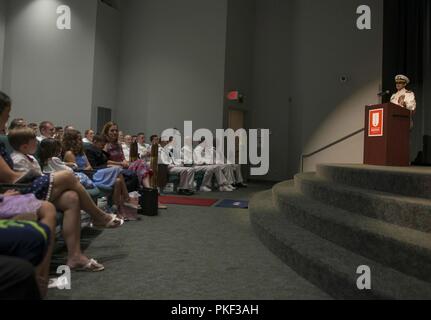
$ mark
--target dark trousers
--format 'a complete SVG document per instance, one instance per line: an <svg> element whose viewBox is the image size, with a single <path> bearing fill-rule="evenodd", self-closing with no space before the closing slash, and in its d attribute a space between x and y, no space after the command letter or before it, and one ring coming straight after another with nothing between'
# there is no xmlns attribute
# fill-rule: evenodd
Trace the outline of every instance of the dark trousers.
<svg viewBox="0 0 431 320"><path fill-rule="evenodd" d="M34 267L28 262L19 258L0 256L0 300L40 300L41 298L37 283L36 282Z"/></svg>
<svg viewBox="0 0 431 320"><path fill-rule="evenodd" d="M31 263L35 266L38 266L44 259L49 241L50 231L46 225L38 223L22 221L0 220L0 255L20 258Z"/></svg>

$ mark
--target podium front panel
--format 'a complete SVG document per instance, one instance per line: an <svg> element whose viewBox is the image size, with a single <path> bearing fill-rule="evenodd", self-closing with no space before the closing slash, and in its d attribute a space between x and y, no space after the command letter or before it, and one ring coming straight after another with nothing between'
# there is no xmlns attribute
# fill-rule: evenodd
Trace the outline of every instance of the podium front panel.
<svg viewBox="0 0 431 320"><path fill-rule="evenodd" d="M380 105L366 107L365 118L365 128L364 155L364 164L382 166L410 166L410 111L393 104L389 103Z"/></svg>

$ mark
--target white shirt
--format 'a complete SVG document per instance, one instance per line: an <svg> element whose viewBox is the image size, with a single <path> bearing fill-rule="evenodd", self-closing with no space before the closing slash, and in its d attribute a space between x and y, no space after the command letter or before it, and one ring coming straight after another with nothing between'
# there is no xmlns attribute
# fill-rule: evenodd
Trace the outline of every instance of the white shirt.
<svg viewBox="0 0 431 320"><path fill-rule="evenodd" d="M403 102L405 102L407 110L414 111L416 110L416 105L415 94L412 92L404 88L405 89L403 89L399 91L391 97L391 102L400 106L404 108Z"/></svg>
<svg viewBox="0 0 431 320"><path fill-rule="evenodd" d="M88 144L92 144L92 143L88 138L84 138L83 140L82 138L83 143Z"/></svg>
<svg viewBox="0 0 431 320"><path fill-rule="evenodd" d="M49 159L47 164L43 169L44 173L51 173L61 171L66 171L73 172L73 169L67 166L61 159L54 157L50 159Z"/></svg>
<svg viewBox="0 0 431 320"><path fill-rule="evenodd" d="M11 155L14 165L14 171L26 173L31 171L32 172L32 176L37 177L43 176L42 170L38 162L33 156L29 155L25 155L20 152L16 151L11 154Z"/></svg>
<svg viewBox="0 0 431 320"><path fill-rule="evenodd" d="M214 156L213 152L210 147L207 151L205 145L201 144L194 149L194 160L195 164L200 165L207 165L214 164Z"/></svg>
<svg viewBox="0 0 431 320"><path fill-rule="evenodd" d="M142 145L138 143L138 152L141 159L147 159L148 157L147 153L151 151L151 146L148 144L146 144Z"/></svg>
<svg viewBox="0 0 431 320"><path fill-rule="evenodd" d="M130 161L130 146L127 146L127 145L123 143L122 146L123 151L126 161Z"/></svg>
<svg viewBox="0 0 431 320"><path fill-rule="evenodd" d="M194 163L193 155L194 151L186 145L181 149L181 156L185 164L189 164L190 165Z"/></svg>

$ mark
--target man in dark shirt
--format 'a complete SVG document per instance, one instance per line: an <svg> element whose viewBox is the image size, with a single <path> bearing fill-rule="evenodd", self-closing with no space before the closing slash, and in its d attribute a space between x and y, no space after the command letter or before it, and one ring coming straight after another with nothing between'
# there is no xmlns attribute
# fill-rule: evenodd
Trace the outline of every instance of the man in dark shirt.
<svg viewBox="0 0 431 320"><path fill-rule="evenodd" d="M96 135L93 139L93 144L86 149L85 152L90 163L93 169L97 170L106 168L108 165L108 155L104 150L105 144L106 146L106 141L105 137L100 135Z"/></svg>

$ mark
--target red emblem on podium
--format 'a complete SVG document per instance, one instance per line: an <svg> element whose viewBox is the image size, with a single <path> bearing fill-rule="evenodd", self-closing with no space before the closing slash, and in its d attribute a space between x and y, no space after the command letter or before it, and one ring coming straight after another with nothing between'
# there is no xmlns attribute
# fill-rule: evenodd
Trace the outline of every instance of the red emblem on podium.
<svg viewBox="0 0 431 320"><path fill-rule="evenodd" d="M371 137L382 137L384 134L384 109L376 109L374 110L370 110L369 113L369 125L368 136Z"/></svg>

